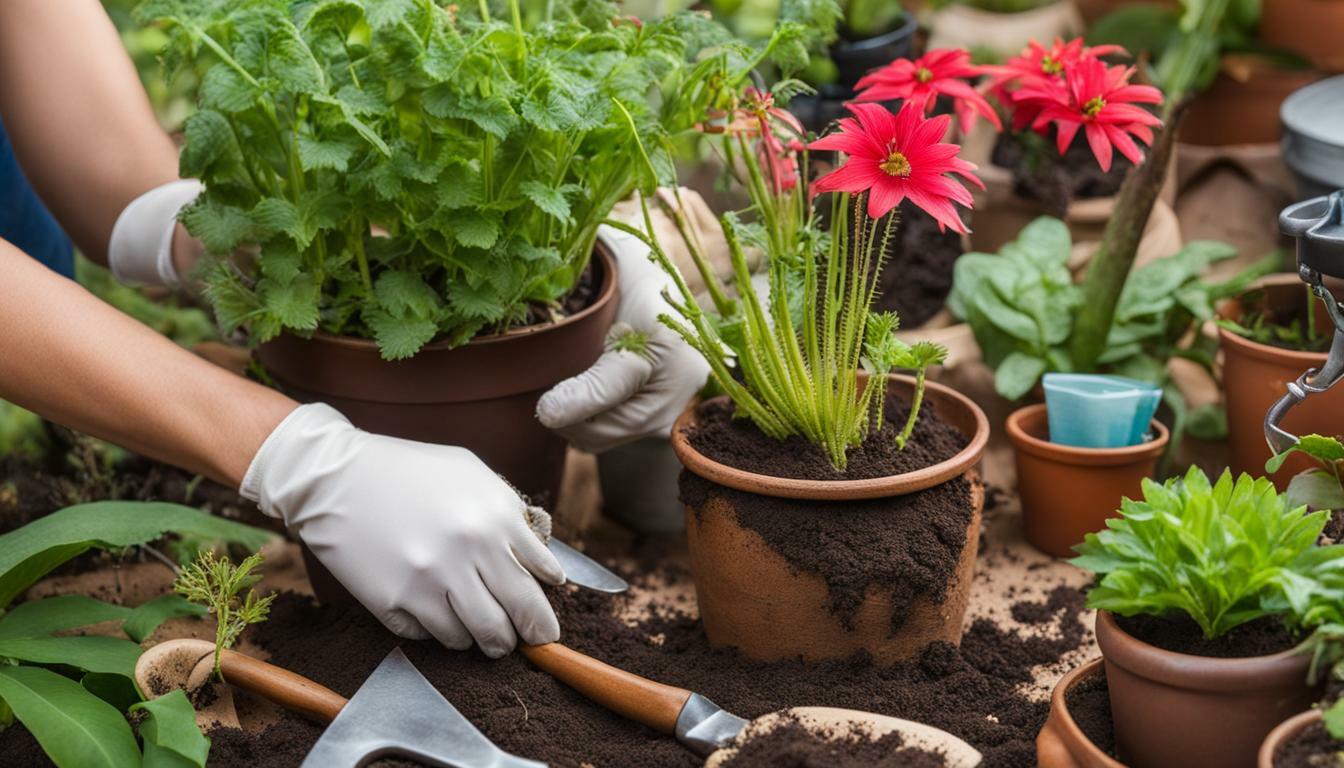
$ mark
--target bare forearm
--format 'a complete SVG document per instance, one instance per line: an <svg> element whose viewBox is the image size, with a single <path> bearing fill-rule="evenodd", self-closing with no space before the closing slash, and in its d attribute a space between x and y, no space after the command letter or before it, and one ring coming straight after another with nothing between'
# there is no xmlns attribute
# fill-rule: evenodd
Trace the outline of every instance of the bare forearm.
<svg viewBox="0 0 1344 768"><path fill-rule="evenodd" d="M97 0L5 0L0 18L0 112L18 157L36 190L83 253L99 263L106 263L107 244L116 218L129 202L149 189L177 178L177 153L171 141L157 123L134 68L104 10Z"/></svg>
<svg viewBox="0 0 1344 768"><path fill-rule="evenodd" d="M285 396L230 373L191 354L97 299L72 281L58 277L0 239L0 396L57 422L236 487L263 441L296 404Z"/></svg>

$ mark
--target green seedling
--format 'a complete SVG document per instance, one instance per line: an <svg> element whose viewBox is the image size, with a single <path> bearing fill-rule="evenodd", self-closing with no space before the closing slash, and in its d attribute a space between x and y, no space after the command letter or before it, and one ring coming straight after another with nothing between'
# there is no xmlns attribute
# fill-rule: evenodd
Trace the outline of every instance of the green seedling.
<svg viewBox="0 0 1344 768"><path fill-rule="evenodd" d="M216 630L213 668L216 679L223 680L220 661L223 650L232 647L244 630L249 626L266 620L274 594L261 597L252 588L262 577L252 572L264 562L261 553L254 553L235 566L227 557L217 557L212 550L207 550L195 561L183 569L174 586L175 591L190 601L206 607L216 620Z"/></svg>

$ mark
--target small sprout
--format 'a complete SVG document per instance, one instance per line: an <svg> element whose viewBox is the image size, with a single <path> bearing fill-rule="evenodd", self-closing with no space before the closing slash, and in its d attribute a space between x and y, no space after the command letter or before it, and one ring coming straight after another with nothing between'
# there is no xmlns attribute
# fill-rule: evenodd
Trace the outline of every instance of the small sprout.
<svg viewBox="0 0 1344 768"><path fill-rule="evenodd" d="M612 327L607 338L606 345L607 351L629 352L651 361L650 334L644 331L637 330L623 323L619 323Z"/></svg>
<svg viewBox="0 0 1344 768"><path fill-rule="evenodd" d="M204 606L217 618L214 658L214 674L217 679L223 680L220 662L222 651L233 646L246 627L266 620L274 594L261 597L251 588L262 576L252 572L264 562L261 553L254 553L236 566L226 557L217 557L212 550L207 550L183 570L174 585L174 591L191 601Z"/></svg>

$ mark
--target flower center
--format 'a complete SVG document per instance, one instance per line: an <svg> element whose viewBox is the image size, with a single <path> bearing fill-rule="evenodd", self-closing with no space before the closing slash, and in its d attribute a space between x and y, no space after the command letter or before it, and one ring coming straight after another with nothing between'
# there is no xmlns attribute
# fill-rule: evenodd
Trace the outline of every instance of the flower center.
<svg viewBox="0 0 1344 768"><path fill-rule="evenodd" d="M918 82L923 83L927 83L933 79L933 74L929 68L921 67L916 70L915 77Z"/></svg>
<svg viewBox="0 0 1344 768"><path fill-rule="evenodd" d="M1063 66L1061 62L1048 56L1044 56L1041 62L1041 69L1045 74L1055 75L1063 72Z"/></svg>
<svg viewBox="0 0 1344 768"><path fill-rule="evenodd" d="M879 168L888 175L893 176L908 177L911 173L911 166L907 158L899 151L892 150L886 159L879 164Z"/></svg>
<svg viewBox="0 0 1344 768"><path fill-rule="evenodd" d="M1100 96L1095 96L1083 105L1083 112L1089 117L1095 117L1106 107L1106 101Z"/></svg>

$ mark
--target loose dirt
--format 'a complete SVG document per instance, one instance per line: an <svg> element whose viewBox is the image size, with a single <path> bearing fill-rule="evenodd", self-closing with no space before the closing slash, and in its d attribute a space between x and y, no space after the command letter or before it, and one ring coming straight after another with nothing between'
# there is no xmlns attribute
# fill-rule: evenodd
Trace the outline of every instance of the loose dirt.
<svg viewBox="0 0 1344 768"><path fill-rule="evenodd" d="M1344 753L1344 742L1333 739L1320 721L1308 727L1295 738L1283 745L1275 756L1273 764L1274 768L1329 768L1339 764L1339 755Z"/></svg>
<svg viewBox="0 0 1344 768"><path fill-rule="evenodd" d="M1139 640L1163 649L1179 653L1216 658L1240 658L1275 654L1292 648L1302 639L1291 632L1276 618L1268 617L1241 625L1220 638L1209 640L1193 620L1183 616L1177 619L1140 615L1132 617L1117 617L1117 625Z"/></svg>
<svg viewBox="0 0 1344 768"><path fill-rule="evenodd" d="M900 733L892 733L876 738L866 733L835 734L811 729L795 717L787 717L767 733L751 739L738 748L735 755L721 764L720 768L755 768L761 766L776 768L943 768L948 763L942 754L906 746Z"/></svg>
<svg viewBox="0 0 1344 768"><path fill-rule="evenodd" d="M1104 674L1097 674L1074 685L1067 693L1065 698L1069 713L1084 735L1097 747L1112 757L1116 757L1114 733L1107 680Z"/></svg>

